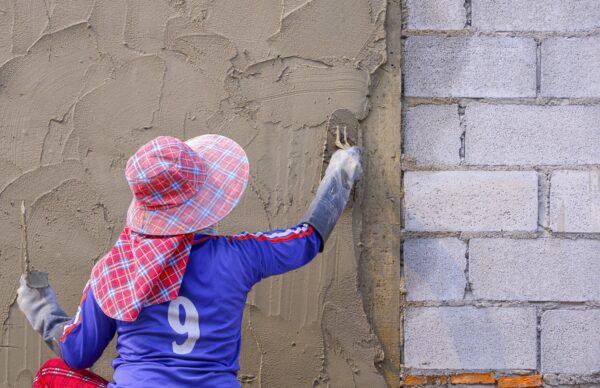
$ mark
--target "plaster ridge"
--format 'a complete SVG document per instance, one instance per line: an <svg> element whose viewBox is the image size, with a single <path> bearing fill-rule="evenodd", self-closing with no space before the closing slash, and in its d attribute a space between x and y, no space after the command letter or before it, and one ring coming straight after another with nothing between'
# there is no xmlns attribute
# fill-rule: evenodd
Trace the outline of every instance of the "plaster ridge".
<svg viewBox="0 0 600 388"><path fill-rule="evenodd" d="M76 30L84 28L85 30L90 29L90 24L86 21L78 21L80 22L73 23L55 31L50 32L42 33L39 38L32 43L26 51L26 53L20 56L25 56L33 53L34 46L41 44L43 41L52 39L52 37L63 35L68 33L72 30Z"/></svg>
<svg viewBox="0 0 600 388"><path fill-rule="evenodd" d="M281 13L279 26L278 30L269 36L267 38L267 42L271 40L282 31L283 23L283 21L287 19L291 16L305 8L306 8L313 3L319 0L309 0L304 3L286 14L285 13L284 0L280 0L282 1L282 11Z"/></svg>
<svg viewBox="0 0 600 388"><path fill-rule="evenodd" d="M72 161L68 160L66 161L60 162L53 164L36 167L29 170L25 171L19 176L8 182L5 186L0 189L0 199L4 196L9 192L13 185L18 184L19 180L20 181L28 176L46 169L51 170L56 169L66 175L80 170L74 167L79 167L77 161ZM61 171L62 167L65 169Z"/></svg>

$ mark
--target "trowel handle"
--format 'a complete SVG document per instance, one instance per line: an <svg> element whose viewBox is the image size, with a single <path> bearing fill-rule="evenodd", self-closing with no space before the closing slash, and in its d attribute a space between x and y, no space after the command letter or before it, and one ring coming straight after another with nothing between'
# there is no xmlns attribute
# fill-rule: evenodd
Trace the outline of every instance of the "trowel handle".
<svg viewBox="0 0 600 388"><path fill-rule="evenodd" d="M27 286L34 289L41 289L49 287L48 274L44 272L36 271L32 271L30 267L30 261L28 255L27 234L26 211L25 203L22 200L20 209L21 213L21 253L22 273Z"/></svg>
<svg viewBox="0 0 600 388"><path fill-rule="evenodd" d="M20 211L21 231L21 257L22 273L26 275L30 274L30 264L28 255L27 238L26 210L25 203L24 201L21 201Z"/></svg>

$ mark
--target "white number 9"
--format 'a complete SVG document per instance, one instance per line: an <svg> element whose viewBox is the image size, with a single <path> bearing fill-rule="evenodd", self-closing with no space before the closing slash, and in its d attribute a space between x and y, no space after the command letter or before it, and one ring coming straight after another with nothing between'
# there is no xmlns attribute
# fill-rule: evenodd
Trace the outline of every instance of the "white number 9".
<svg viewBox="0 0 600 388"><path fill-rule="evenodd" d="M187 339L181 344L179 344L175 341L172 342L172 349L175 354L187 354L192 351L200 335L200 331L198 317L198 312L191 300L183 296L178 296L176 299L170 302L168 310L168 322L174 331L179 334L188 334ZM180 306L182 306L185 313L185 318L183 324L181 323L180 316Z"/></svg>

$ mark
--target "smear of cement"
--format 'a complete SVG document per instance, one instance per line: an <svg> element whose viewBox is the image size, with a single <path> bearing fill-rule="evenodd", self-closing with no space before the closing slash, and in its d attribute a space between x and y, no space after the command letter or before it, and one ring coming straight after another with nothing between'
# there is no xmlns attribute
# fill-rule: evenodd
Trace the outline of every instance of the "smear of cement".
<svg viewBox="0 0 600 388"><path fill-rule="evenodd" d="M222 233L263 230L294 225L309 204L320 180L327 118L337 109L346 109L359 120L369 120L371 109L370 92L384 93L386 89L373 83L386 57L385 29L386 3L382 0L148 0L0 0L0 321L2 325L0 348L0 387L27 386L40 363L50 356L14 304L19 272L19 207L22 200L27 207L28 242L32 267L49 273L61 303L72 314L94 261L109 249L122 227L130 195L123 173L126 160L139 146L159 134L187 138L206 133L222 133L244 145L251 162L251 183L239 207L219 227ZM364 264L365 254L359 240L367 240L370 257L378 261L378 252L361 230L373 231L377 218L361 216L385 208L367 200L360 207L345 212L324 253L304 269L260 283L249 296L245 317L240 379L244 387L273 386L299 387L352 386L385 387L386 361L394 340L381 322L387 316L372 308L373 300L382 298L381 290L361 283L377 279ZM388 189L387 177L370 167L367 171L370 190ZM93 369L110 379L114 344ZM365 149L365 155L380 151Z"/></svg>

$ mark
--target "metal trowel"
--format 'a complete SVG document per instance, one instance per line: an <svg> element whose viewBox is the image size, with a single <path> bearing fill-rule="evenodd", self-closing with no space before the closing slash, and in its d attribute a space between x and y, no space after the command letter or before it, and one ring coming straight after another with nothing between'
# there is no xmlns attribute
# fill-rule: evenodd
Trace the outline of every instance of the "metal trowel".
<svg viewBox="0 0 600 388"><path fill-rule="evenodd" d="M322 178L334 152L340 149L346 149L355 146L362 147L362 134L360 124L354 114L350 111L346 109L337 109L329 117L326 126L326 138L323 155L323 165L321 173ZM355 194L355 188L353 188L347 207L352 207L353 201Z"/></svg>
<svg viewBox="0 0 600 388"><path fill-rule="evenodd" d="M338 109L329 116L326 126L327 137L324 145L323 160L323 168L321 174L322 178L328 165L332 155L336 150L348 148L352 146L362 146L362 140L360 128L360 124L352 112L346 109Z"/></svg>
<svg viewBox="0 0 600 388"><path fill-rule="evenodd" d="M49 287L48 275L47 273L30 269L30 263L28 255L27 238L26 210L24 201L21 201L21 254L22 272L25 276L26 283L31 288L39 289Z"/></svg>

